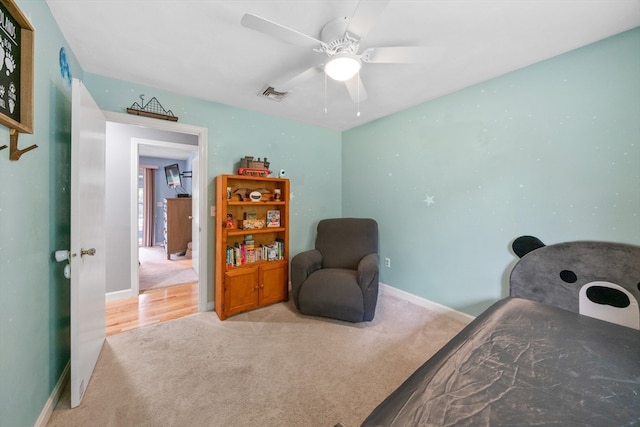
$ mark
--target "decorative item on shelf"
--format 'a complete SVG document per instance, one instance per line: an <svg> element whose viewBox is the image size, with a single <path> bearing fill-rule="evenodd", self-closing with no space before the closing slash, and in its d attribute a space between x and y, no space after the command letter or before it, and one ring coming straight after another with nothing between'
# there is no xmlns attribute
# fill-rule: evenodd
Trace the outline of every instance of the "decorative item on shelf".
<svg viewBox="0 0 640 427"><path fill-rule="evenodd" d="M233 192L234 198L238 200L239 201L243 201L247 199L249 194L250 190L246 188L238 188Z"/></svg>
<svg viewBox="0 0 640 427"><path fill-rule="evenodd" d="M237 188L233 193L232 198L234 198L238 201L249 201L254 202L267 201L271 200L271 191L265 188L252 189L244 188ZM229 193L226 194L229 195Z"/></svg>
<svg viewBox="0 0 640 427"><path fill-rule="evenodd" d="M255 190L261 194L261 201L265 202L273 200L272 199L272 192L269 190L265 188L259 188Z"/></svg>
<svg viewBox="0 0 640 427"><path fill-rule="evenodd" d="M232 214L227 214L226 223L226 228L229 229L234 229L235 227L234 219Z"/></svg>
<svg viewBox="0 0 640 427"><path fill-rule="evenodd" d="M279 189L275 189L274 192L274 200L276 201L280 201L281 199L281 190Z"/></svg>
<svg viewBox="0 0 640 427"><path fill-rule="evenodd" d="M265 228L265 220L263 219L245 219L243 220L239 220L239 228L245 230L250 230L261 229Z"/></svg>
<svg viewBox="0 0 640 427"><path fill-rule="evenodd" d="M256 161L253 156L246 156L240 160L240 166L238 170L238 175L250 176L267 177L271 172L269 169L270 161L269 163L266 157L262 161L259 157Z"/></svg>
<svg viewBox="0 0 640 427"><path fill-rule="evenodd" d="M140 94L141 104L134 102L131 107L127 108L127 113L134 115L136 115L178 122L178 117L174 115L171 110L165 110L165 109L154 96L147 104L144 104L144 94Z"/></svg>
<svg viewBox="0 0 640 427"><path fill-rule="evenodd" d="M268 210L267 213L267 227L280 227L280 211L278 210Z"/></svg>
<svg viewBox="0 0 640 427"><path fill-rule="evenodd" d="M249 195L249 199L253 202L258 202L262 200L262 193L261 193L258 191L251 191Z"/></svg>

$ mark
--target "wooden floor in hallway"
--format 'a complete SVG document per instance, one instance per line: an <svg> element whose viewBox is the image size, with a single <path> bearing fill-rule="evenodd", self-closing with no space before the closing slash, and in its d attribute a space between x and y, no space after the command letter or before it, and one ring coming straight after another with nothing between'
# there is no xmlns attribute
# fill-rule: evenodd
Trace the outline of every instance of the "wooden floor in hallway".
<svg viewBox="0 0 640 427"><path fill-rule="evenodd" d="M106 303L106 335L109 336L140 327L183 317L198 312L198 282L194 282L160 289L147 290L136 297Z"/></svg>

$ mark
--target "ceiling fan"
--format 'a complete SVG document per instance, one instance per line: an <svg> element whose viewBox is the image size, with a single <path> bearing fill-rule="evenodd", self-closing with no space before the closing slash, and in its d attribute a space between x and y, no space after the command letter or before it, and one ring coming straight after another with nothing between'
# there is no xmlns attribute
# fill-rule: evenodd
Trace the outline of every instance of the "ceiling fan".
<svg viewBox="0 0 640 427"><path fill-rule="evenodd" d="M309 48L316 52L327 54L326 62L314 65L301 72L297 71L282 78L272 84L276 91L285 92L324 72L328 77L344 83L354 103L368 98L358 73L363 63L428 63L438 61L444 52L442 48L422 46L384 47L370 47L359 53L360 42L373 26L376 19L388 4L390 0L360 0L352 17L338 17L325 24L320 33L320 37L316 38L256 15L246 13L241 20L241 24L246 27L274 37L289 43Z"/></svg>

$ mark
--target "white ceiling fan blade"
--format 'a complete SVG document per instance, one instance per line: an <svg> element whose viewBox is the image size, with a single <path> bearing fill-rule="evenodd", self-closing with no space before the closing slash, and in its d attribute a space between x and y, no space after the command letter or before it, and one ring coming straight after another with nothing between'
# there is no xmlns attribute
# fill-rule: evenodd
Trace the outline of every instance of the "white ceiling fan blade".
<svg viewBox="0 0 640 427"><path fill-rule="evenodd" d="M275 82L271 85L277 90L283 92L287 91L297 86L298 86L316 76L323 73L319 67L315 66L307 69L301 72L296 72L283 77Z"/></svg>
<svg viewBox="0 0 640 427"><path fill-rule="evenodd" d="M417 46L419 47L380 47L367 49L362 53L361 60L368 63L438 63L444 54L445 48L437 47Z"/></svg>
<svg viewBox="0 0 640 427"><path fill-rule="evenodd" d="M272 36L289 43L305 47L313 48L323 44L321 41L312 37L282 25L258 16L251 14L244 14L241 20L241 24L246 27L263 33Z"/></svg>
<svg viewBox="0 0 640 427"><path fill-rule="evenodd" d="M376 20L376 19L385 8L389 2L389 0L360 0L352 17L347 28L347 32L352 36L360 40L366 35L373 26Z"/></svg>
<svg viewBox="0 0 640 427"><path fill-rule="evenodd" d="M347 89L354 103L361 102L367 99L367 94L365 89L359 76L357 74L356 76L344 82Z"/></svg>

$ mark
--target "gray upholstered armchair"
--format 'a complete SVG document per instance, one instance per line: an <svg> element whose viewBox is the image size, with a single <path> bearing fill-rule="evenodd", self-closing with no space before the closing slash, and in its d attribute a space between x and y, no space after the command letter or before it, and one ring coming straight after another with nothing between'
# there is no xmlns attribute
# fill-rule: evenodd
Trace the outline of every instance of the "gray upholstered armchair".
<svg viewBox="0 0 640 427"><path fill-rule="evenodd" d="M304 314L327 317L353 322L369 321L373 319L377 302L379 273L378 268L378 229L376 221L372 219L348 218L323 219L318 223L315 249L297 254L291 261L291 273L292 295L296 308Z"/></svg>

